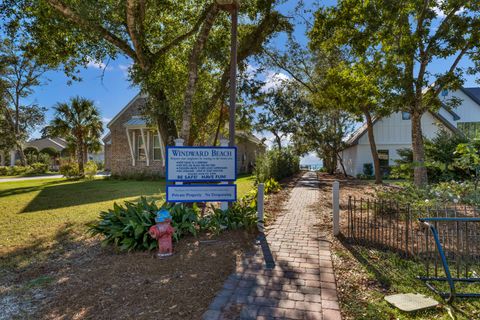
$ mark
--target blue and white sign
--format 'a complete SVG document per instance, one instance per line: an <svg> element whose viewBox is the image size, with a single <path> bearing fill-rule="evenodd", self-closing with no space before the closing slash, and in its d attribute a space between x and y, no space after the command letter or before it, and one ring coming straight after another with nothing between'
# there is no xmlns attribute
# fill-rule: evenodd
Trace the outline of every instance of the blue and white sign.
<svg viewBox="0 0 480 320"><path fill-rule="evenodd" d="M236 147L178 147L168 147L167 152L166 175L167 181L176 182L207 182L232 181L236 180L236 158L237 151Z"/></svg>
<svg viewBox="0 0 480 320"><path fill-rule="evenodd" d="M216 201L231 202L236 201L236 184L225 184L223 185L167 185L166 194L167 202L218 202Z"/></svg>

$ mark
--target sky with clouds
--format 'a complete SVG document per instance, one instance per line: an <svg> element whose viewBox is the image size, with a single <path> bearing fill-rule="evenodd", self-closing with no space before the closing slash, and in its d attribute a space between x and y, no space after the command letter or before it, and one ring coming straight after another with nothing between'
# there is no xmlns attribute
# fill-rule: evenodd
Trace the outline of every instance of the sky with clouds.
<svg viewBox="0 0 480 320"><path fill-rule="evenodd" d="M47 119L51 119L53 115L51 109L57 102L64 102L77 95L93 100L100 110L105 123L114 117L138 92L138 88L132 87L128 80L128 70L132 63L130 59L120 56L116 60L104 61L90 61L86 67L81 70L82 81L68 85L69 79L61 72L47 72L46 77L46 85L37 88L34 94L28 98L29 102L35 102L48 108ZM267 83L264 89L268 89L277 85L283 80L288 79L287 75L277 70L266 70L264 76ZM279 10L286 15L295 18L293 11L299 0L288 0L283 4L279 6ZM300 19L298 19L295 34L296 39L302 44L306 44L308 40L305 34L305 28ZM309 164L314 164L320 161L312 154L302 159L302 163ZM282 47L286 39L285 35L281 35L272 40L275 46ZM433 69L441 71L446 61L439 60L432 63ZM474 77L468 77L465 86L476 86ZM335 0L320 1L324 5L333 5ZM271 142L271 135L263 133L266 138ZM254 65L249 67L255 69ZM35 136L40 135L35 132Z"/></svg>

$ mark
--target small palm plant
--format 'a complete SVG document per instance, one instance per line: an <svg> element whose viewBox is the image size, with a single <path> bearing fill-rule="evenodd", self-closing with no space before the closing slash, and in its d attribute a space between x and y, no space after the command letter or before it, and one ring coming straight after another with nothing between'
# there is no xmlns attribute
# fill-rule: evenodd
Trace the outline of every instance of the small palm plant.
<svg viewBox="0 0 480 320"><path fill-rule="evenodd" d="M103 132L103 125L99 110L95 105L93 101L88 99L76 96L70 99L70 103L59 103L54 107L55 113L54 119L50 123L48 127L44 129L44 134L60 136L64 137L73 144L80 173L83 177L84 173L84 165L87 160L87 152L96 150L89 150L100 144L100 138Z"/></svg>

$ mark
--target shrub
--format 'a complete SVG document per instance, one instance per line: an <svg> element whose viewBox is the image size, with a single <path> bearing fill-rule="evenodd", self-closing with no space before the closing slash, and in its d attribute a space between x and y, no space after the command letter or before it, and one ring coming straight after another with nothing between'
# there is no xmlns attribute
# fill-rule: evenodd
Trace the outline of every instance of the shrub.
<svg viewBox="0 0 480 320"><path fill-rule="evenodd" d="M40 150L40 153L45 154L46 154L51 157L55 157L59 156L59 152L55 149L52 147L47 147Z"/></svg>
<svg viewBox="0 0 480 320"><path fill-rule="evenodd" d="M371 163L367 163L363 164L363 174L367 176L372 176L373 174L373 164Z"/></svg>
<svg viewBox="0 0 480 320"><path fill-rule="evenodd" d="M10 171L9 174L12 175L22 175L30 173L32 169L30 166L24 166L16 165L12 167L10 167Z"/></svg>
<svg viewBox="0 0 480 320"><path fill-rule="evenodd" d="M4 176L9 175L10 169L9 171L9 167L5 166L0 166L0 176Z"/></svg>
<svg viewBox="0 0 480 320"><path fill-rule="evenodd" d="M27 156L30 155L38 155L39 152L37 148L35 147L33 147L29 146L31 147L27 147L23 150L25 155Z"/></svg>
<svg viewBox="0 0 480 320"><path fill-rule="evenodd" d="M84 169L85 176L89 179L93 179L97 173L97 171L98 171L96 162L95 162L91 160L85 164Z"/></svg>
<svg viewBox="0 0 480 320"><path fill-rule="evenodd" d="M393 201L399 204L400 207L404 207L408 206L415 210L419 210L431 207L437 206L441 207L446 204L451 204L453 203L480 206L480 199L473 183L471 182L463 182L449 181L423 187L417 187L412 183L408 182L402 184L400 188L393 190L383 190L377 191L377 196L379 200L389 201Z"/></svg>
<svg viewBox="0 0 480 320"><path fill-rule="evenodd" d="M429 179L432 182L466 179L468 175L465 170L454 165L459 156L456 152L457 146L467 142L466 138L460 135L455 135L442 129L432 140L425 139L425 164L427 168ZM413 163L413 154L411 149L405 148L396 150L401 159L395 160L396 165L392 167L391 176L394 178L398 178L412 180L415 163Z"/></svg>
<svg viewBox="0 0 480 320"><path fill-rule="evenodd" d="M262 182L272 178L277 180L281 180L284 178L289 177L300 171L300 158L296 155L293 152L289 147L281 150L276 149L268 151L261 155L257 158L254 173L255 173L257 182Z"/></svg>
<svg viewBox="0 0 480 320"><path fill-rule="evenodd" d="M157 247L157 243L155 239L151 238L148 233L148 229L155 224L155 216L159 208L154 201L148 202L143 196L140 201L135 203L126 201L122 207L115 202L113 208L100 213L100 220L94 223L89 225L89 230L92 235L102 235L106 238L102 241L102 245L112 244L119 248L120 251L143 250L151 250Z"/></svg>
<svg viewBox="0 0 480 320"><path fill-rule="evenodd" d="M60 174L61 174L67 178L75 178L80 177L80 173L78 163L71 161L64 163L60 166L59 170Z"/></svg>
<svg viewBox="0 0 480 320"><path fill-rule="evenodd" d="M214 209L213 213L203 218L201 222L202 229L218 234L225 230L235 230L245 228L243 229L252 230L256 225L257 221L256 208L251 207L249 204L240 201L233 204L230 208L225 211L218 209Z"/></svg>
<svg viewBox="0 0 480 320"><path fill-rule="evenodd" d="M97 170L102 171L106 168L105 167L104 161L97 161L96 163L97 167Z"/></svg>
<svg viewBox="0 0 480 320"><path fill-rule="evenodd" d="M36 174L42 174L47 172L48 170L48 164L43 163L39 162L36 162L31 164L31 173Z"/></svg>
<svg viewBox="0 0 480 320"><path fill-rule="evenodd" d="M172 238L176 241L186 236L195 236L201 231L207 231L217 234L225 230L233 230L242 228L253 229L256 225L256 208L250 206L246 200L242 199L234 204L228 210L224 211L212 207L212 213L200 218L200 210L195 204L191 207L181 204L169 204L165 203L158 207L155 201L148 202L143 196L137 203L125 202L123 206L114 203L113 209L101 212L99 221L89 224L89 234L105 236L102 245L111 244L118 247L120 251L143 250L151 250L157 247L157 241L149 236L148 229L155 224L156 212L163 208L168 209L172 216L172 226L176 229Z"/></svg>
<svg viewBox="0 0 480 320"><path fill-rule="evenodd" d="M171 215L172 215L172 225L175 229L173 236L176 241L183 237L187 235L191 235L196 236L200 227L199 218L199 211L197 206L190 207L180 204L175 204L175 205L168 207Z"/></svg>

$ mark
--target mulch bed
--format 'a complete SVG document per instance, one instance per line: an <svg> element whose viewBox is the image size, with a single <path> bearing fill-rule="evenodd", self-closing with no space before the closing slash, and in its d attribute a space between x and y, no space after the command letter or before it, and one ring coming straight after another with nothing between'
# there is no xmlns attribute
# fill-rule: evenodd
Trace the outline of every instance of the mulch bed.
<svg viewBox="0 0 480 320"><path fill-rule="evenodd" d="M199 319L229 274L233 272L237 260L245 251L249 251L252 247L254 235L243 231L230 231L215 237L202 236L197 238L186 238L175 245L175 256L162 260L155 258L153 252L116 253L112 248L101 248L97 240L83 241L61 258L42 265L37 265L18 272L14 283L28 283L40 277L50 277L54 280L42 288L43 293L39 295L37 290L31 297L33 307L31 318L42 319Z"/></svg>
<svg viewBox="0 0 480 320"><path fill-rule="evenodd" d="M222 286L227 277L234 271L236 263L245 253L253 250L255 234L242 231L229 231L217 236L203 235L196 238L185 238L174 245L175 255L163 260L155 258L154 252L117 253L112 247L102 248L98 239L86 239L80 235L81 239L69 241L67 246L59 243L59 250L49 247L51 254L48 259L35 262L24 268L10 271L0 287L0 302L10 301L11 308L17 308L20 312L10 312L11 317L41 319L199 319ZM281 182L283 188L280 192L268 196L265 207L270 222L281 213L282 205L301 175L299 174Z"/></svg>

